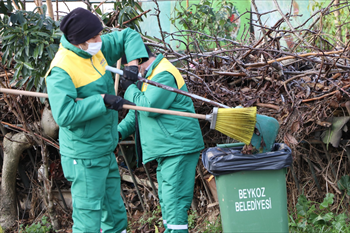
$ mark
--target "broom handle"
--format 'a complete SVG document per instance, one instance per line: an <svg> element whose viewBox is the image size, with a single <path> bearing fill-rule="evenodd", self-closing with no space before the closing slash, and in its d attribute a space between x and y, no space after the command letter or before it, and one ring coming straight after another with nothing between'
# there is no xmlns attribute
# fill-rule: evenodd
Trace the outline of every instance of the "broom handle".
<svg viewBox="0 0 350 233"><path fill-rule="evenodd" d="M128 109L142 111L152 112L157 113L170 115L174 115L188 117L195 118L199 119L210 120L211 115L197 114L193 113L176 111L170 110L161 109L157 108L143 107L140 106L126 105L124 103L123 107L124 109Z"/></svg>
<svg viewBox="0 0 350 233"><path fill-rule="evenodd" d="M223 108L231 108L227 106L222 104L205 98L192 93L186 92L179 89L175 88L162 84L158 83L148 79L143 78L139 76L138 75L138 80L145 83L150 84L157 87L173 92L187 96L191 98L197 99L215 106ZM108 70L114 73L118 74L123 75L123 71L119 69L110 66L106 66L106 70Z"/></svg>
<svg viewBox="0 0 350 233"><path fill-rule="evenodd" d="M129 105L125 105L124 103L123 108L125 109L129 109L143 111L158 113L163 114L174 115L188 117L200 119L209 120L210 122L211 116L211 115L198 114L192 113L169 110L154 108L137 106ZM37 97L44 98L48 98L48 94L35 92L19 90L10 89L2 88L0 86L0 92L11 94L21 95ZM77 99L75 100L79 100L81 99Z"/></svg>
<svg viewBox="0 0 350 233"><path fill-rule="evenodd" d="M44 93L33 92L29 91L17 90L13 89L9 89L0 87L0 92L6 93L9 94L21 95L37 97L44 98L48 98L48 94Z"/></svg>
<svg viewBox="0 0 350 233"><path fill-rule="evenodd" d="M115 87L114 85L115 91L115 95L119 94L118 93L118 88L120 75L119 74L115 74ZM117 68L119 69L121 65L121 58L120 58L117 63Z"/></svg>

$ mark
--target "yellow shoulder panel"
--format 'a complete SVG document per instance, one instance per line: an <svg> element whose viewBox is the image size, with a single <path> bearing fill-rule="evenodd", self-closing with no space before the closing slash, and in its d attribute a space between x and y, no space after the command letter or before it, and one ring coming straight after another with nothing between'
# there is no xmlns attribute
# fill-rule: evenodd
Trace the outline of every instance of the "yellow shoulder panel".
<svg viewBox="0 0 350 233"><path fill-rule="evenodd" d="M147 79L151 80L155 75L164 71L166 71L172 74L175 78L177 85L178 89L181 89L185 82L181 74L175 66L165 58L163 58L157 66L153 69L151 74ZM143 92L146 91L148 84L144 83L143 83L141 91Z"/></svg>
<svg viewBox="0 0 350 233"><path fill-rule="evenodd" d="M107 64L106 60L103 55L101 51L100 51L90 59L86 59L76 55L75 53L60 46L60 47L53 60L51 63L50 68L46 74L47 77L53 67L58 67L66 71L71 78L76 88L84 86L95 81L103 76L106 72L105 67Z"/></svg>

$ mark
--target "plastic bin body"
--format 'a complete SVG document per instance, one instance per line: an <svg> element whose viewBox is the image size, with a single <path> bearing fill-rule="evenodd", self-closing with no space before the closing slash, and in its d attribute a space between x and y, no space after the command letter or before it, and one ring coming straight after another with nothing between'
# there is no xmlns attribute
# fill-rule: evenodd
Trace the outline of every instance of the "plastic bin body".
<svg viewBox="0 0 350 233"><path fill-rule="evenodd" d="M259 171L242 171L215 177L218 197L223 229L223 233L240 232L288 232L288 221L287 200L286 181L285 177L286 173L286 169L279 170Z"/></svg>

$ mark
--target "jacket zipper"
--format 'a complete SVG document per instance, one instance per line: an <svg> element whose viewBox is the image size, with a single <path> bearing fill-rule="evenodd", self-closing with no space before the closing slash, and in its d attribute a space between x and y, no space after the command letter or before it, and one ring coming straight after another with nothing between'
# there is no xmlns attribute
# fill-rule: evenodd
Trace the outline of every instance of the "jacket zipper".
<svg viewBox="0 0 350 233"><path fill-rule="evenodd" d="M114 122L114 117L112 117L111 133L113 142L112 144L114 148L115 140L115 139L114 135L115 137L113 130L112 131ZM90 60L93 67L98 73L101 77L102 79L102 74L97 70L98 69L94 66L93 61L91 56ZM108 85L104 79L104 81L108 89ZM118 117L118 112L117 114L117 119Z"/></svg>

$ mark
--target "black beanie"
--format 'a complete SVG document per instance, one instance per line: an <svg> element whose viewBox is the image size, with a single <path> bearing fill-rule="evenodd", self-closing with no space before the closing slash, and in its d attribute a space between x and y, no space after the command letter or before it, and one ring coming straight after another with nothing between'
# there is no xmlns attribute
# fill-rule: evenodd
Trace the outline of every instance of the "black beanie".
<svg viewBox="0 0 350 233"><path fill-rule="evenodd" d="M60 28L69 42L75 45L80 44L90 39L98 34L103 28L98 18L89 11L83 8L76 8L64 17L60 24Z"/></svg>

